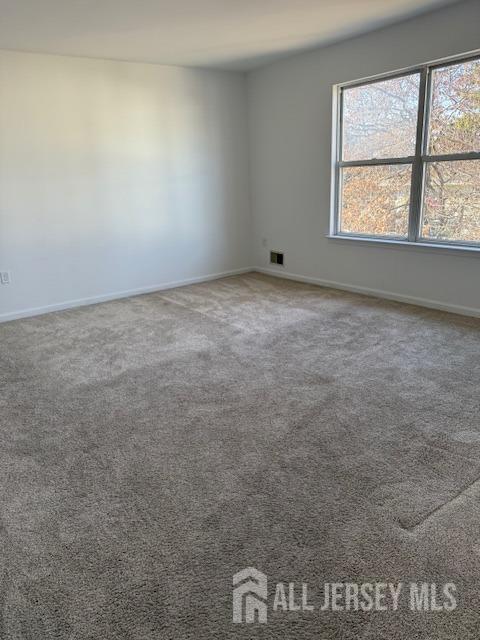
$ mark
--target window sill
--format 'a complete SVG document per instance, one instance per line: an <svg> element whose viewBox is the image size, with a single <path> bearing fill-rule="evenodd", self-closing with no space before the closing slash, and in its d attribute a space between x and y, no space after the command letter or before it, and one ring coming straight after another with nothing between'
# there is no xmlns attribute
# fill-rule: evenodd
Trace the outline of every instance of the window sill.
<svg viewBox="0 0 480 640"><path fill-rule="evenodd" d="M435 252L445 252L449 254L468 255L480 256L480 246L457 245L445 243L413 242L383 238L379 238L328 234L326 237L333 240L378 245L387 245L391 247L396 247L400 248L407 247L411 249L418 249L423 251L427 250L431 250Z"/></svg>

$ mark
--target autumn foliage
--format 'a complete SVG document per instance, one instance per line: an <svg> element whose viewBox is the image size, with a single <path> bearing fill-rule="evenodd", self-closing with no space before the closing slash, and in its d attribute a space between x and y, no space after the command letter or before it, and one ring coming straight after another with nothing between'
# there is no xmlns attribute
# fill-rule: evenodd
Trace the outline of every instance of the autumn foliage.
<svg viewBox="0 0 480 640"><path fill-rule="evenodd" d="M417 123L420 77L418 73L343 90L343 160L406 158L414 155ZM344 167L341 172L341 232L396 237L406 237L408 233L412 164L408 162L404 164ZM480 242L480 160L444 160L425 162L421 236L427 239L473 242ZM431 156L480 151L480 60L474 60L432 70L430 103L428 111L428 135L427 154Z"/></svg>

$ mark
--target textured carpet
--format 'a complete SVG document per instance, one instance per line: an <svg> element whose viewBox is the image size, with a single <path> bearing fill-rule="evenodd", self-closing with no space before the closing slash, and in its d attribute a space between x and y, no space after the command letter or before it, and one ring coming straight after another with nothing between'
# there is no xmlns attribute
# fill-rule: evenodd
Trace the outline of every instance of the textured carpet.
<svg viewBox="0 0 480 640"><path fill-rule="evenodd" d="M261 276L247 275L0 325L0 638L11 640L169 640L276 639L463 640L480 638L480 322L470 319ZM459 599L456 611L415 613L402 606L397 612L273 612L271 602L278 581L310 584L312 603L324 582L456 582ZM247 566L255 566L269 578L268 624L236 625L232 623L232 574Z"/></svg>

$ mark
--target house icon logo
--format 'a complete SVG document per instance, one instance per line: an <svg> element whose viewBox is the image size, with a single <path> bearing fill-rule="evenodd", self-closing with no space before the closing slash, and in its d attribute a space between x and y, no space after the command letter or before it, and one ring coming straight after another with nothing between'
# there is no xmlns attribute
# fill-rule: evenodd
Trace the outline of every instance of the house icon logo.
<svg viewBox="0 0 480 640"><path fill-rule="evenodd" d="M233 623L253 623L257 621L261 623L267 623L267 576L253 567L250 567L236 573L233 577Z"/></svg>

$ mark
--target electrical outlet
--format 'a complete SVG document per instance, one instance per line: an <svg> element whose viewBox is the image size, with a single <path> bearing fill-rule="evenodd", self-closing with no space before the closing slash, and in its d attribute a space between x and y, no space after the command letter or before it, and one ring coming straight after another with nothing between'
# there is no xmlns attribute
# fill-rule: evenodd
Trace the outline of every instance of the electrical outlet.
<svg viewBox="0 0 480 640"><path fill-rule="evenodd" d="M267 238L262 238L262 245L265 249L267 247L268 241L267 243Z"/></svg>
<svg viewBox="0 0 480 640"><path fill-rule="evenodd" d="M3 285L9 285L11 282L11 272L9 271L0 271L0 283Z"/></svg>

